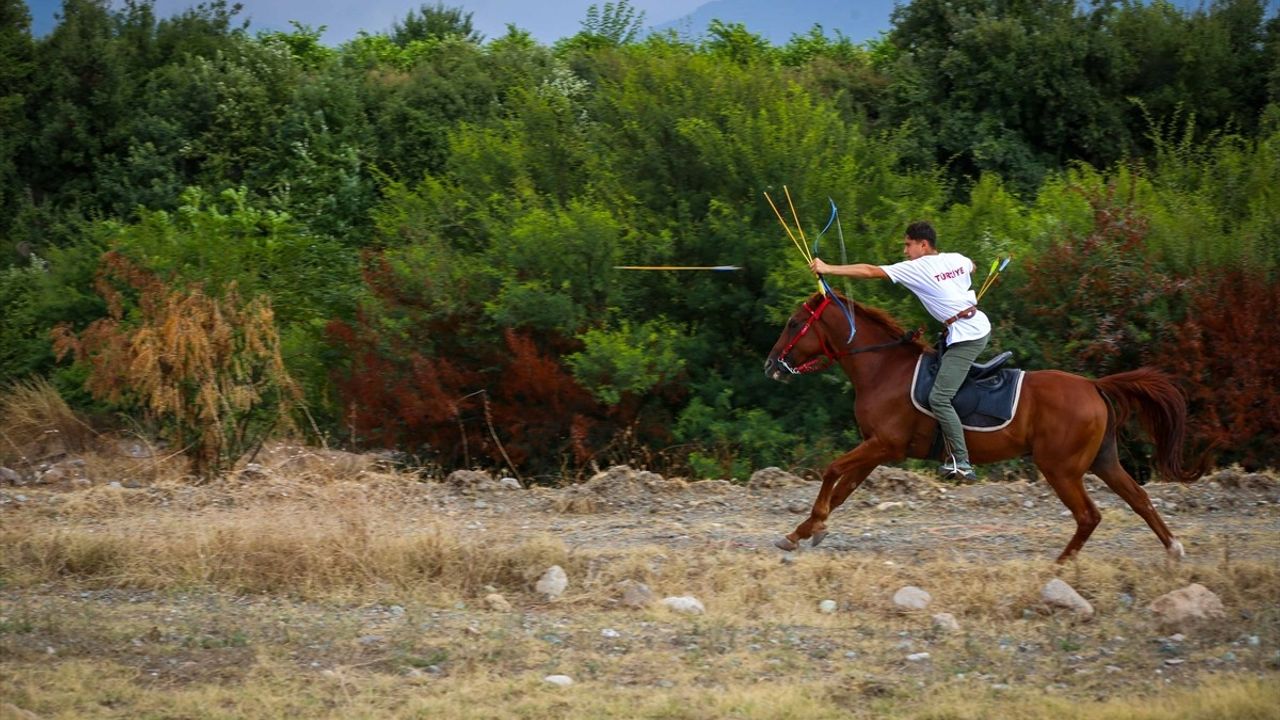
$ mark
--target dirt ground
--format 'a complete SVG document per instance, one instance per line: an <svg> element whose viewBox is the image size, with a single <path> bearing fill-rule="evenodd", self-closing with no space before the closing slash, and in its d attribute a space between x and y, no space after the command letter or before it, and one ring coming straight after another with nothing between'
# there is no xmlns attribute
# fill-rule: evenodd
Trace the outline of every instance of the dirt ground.
<svg viewBox="0 0 1280 720"><path fill-rule="evenodd" d="M581 485L559 489L538 488L522 493L483 493L471 489L438 495L436 501L447 516L469 518L478 532L553 533L574 547L623 547L653 544L678 548L717 546L773 553L772 542L807 517L819 485L781 471L765 470L745 486L718 480L687 482L621 467L604 472ZM1024 480L957 486L905 470L881 467L830 517L829 534L818 548L803 547L800 553L819 553L835 557L852 555L908 562L915 557L944 554L971 561L1054 558L1074 532L1075 522L1045 482ZM1192 484L1153 483L1145 486L1155 506L1187 549L1190 562L1217 562L1234 543L1236 552L1266 560L1266 546L1249 540L1280 534L1280 484L1270 475L1223 470ZM1085 483L1105 518L1084 549L1085 555L1163 561L1162 546L1143 521L1097 479L1088 475Z"/></svg>
<svg viewBox="0 0 1280 720"><path fill-rule="evenodd" d="M804 705L807 717L922 716L921 693L999 694L1029 702L1046 694L1100 703L1240 678L1272 683L1280 672L1280 484L1273 475L1221 470L1190 485L1154 483L1145 488L1188 554L1180 565L1170 564L1152 531L1098 480L1088 480L1104 519L1076 564L1052 565L1075 525L1045 483L1029 480L956 486L903 470L881 467L831 519L824 544L786 555L771 543L806 517L818 485L774 469L757 472L749 482L685 481L625 467L611 468L576 486L523 488L477 472L417 481L354 466L348 483L400 537L446 527L459 548L560 544L570 587L552 602L531 587L542 566L525 567L522 581L485 580L477 589L423 593L389 585L333 593L241 592L214 582L155 587L66 571L54 581L31 582L10 562L0 594L0 687L9 709L46 717L267 717L286 712L328 717L526 717L595 716L616 711L598 694L569 706L544 694L569 691L543 682L548 675L566 675L578 686L615 689L646 717L787 717ZM38 534L123 535L186 517L199 524L259 506L268 515L300 503L317 509L306 471L268 462L237 478L205 486L59 477L56 482L0 486L0 522ZM1145 607L1157 594L1202 581L1223 596L1227 617L1181 634L1154 625ZM1075 584L1099 611L1088 623L1041 607L1037 590L1054 575ZM887 597L906 583L925 587L935 599L924 613L896 612ZM615 581L633 574L653 586L654 602L638 609L620 604ZM707 612L689 617L663 608L662 597L696 595ZM930 620L934 612L953 612L961 630L945 633ZM733 713L717 709L725 697L749 698ZM0 552L29 552L12 534ZM509 606L495 608L485 596L501 594ZM779 688L759 698L747 688Z"/></svg>

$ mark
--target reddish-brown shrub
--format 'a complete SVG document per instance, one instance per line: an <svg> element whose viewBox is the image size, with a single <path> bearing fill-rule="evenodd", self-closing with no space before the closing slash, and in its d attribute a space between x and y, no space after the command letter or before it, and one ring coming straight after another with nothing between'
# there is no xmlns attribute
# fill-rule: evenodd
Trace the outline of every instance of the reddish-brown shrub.
<svg viewBox="0 0 1280 720"><path fill-rule="evenodd" d="M346 365L333 371L351 436L359 444L401 448L447 467L474 465L511 466L516 472L539 473L588 462L633 417L601 405L579 385L558 358L575 349L574 342L550 333L494 329L481 310L457 302L458 295L416 279L410 284L380 256L366 257L365 283L375 297L351 322L333 321L328 328L329 339L345 353Z"/></svg>
<svg viewBox="0 0 1280 720"><path fill-rule="evenodd" d="M1260 274L1236 270L1206 271L1190 292L1190 307L1185 319L1170 331L1161 346L1160 363L1187 380L1186 386L1190 399L1192 437L1215 449L1222 461L1240 461L1248 468L1280 466L1280 452L1275 439L1280 436L1280 396L1275 387L1280 374L1280 343L1280 286Z"/></svg>

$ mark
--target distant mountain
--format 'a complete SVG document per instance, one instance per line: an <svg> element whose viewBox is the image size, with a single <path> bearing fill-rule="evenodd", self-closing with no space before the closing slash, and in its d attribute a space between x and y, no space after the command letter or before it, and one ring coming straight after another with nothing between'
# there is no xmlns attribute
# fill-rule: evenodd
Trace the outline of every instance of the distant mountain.
<svg viewBox="0 0 1280 720"><path fill-rule="evenodd" d="M712 21L717 19L727 24L742 23L748 31L763 37L776 46L784 44L794 35L805 35L816 24L820 24L828 37L834 37L837 30L858 44L878 37L880 33L890 29L890 15L896 4L893 0L714 0L701 6L688 15L653 27L654 32L673 30L687 39L697 39L705 35Z"/></svg>

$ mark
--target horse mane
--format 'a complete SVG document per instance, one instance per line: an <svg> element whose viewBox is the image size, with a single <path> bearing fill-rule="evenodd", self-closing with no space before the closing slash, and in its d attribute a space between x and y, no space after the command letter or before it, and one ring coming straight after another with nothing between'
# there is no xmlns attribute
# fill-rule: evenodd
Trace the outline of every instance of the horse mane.
<svg viewBox="0 0 1280 720"><path fill-rule="evenodd" d="M861 320L869 321L882 327L886 334L895 338L904 336L907 332L897 320L883 310L865 305L849 299L839 292L835 292L835 297L853 309L856 317ZM931 346L918 337L910 342L922 351L931 351ZM821 294L816 293L810 298L810 302L821 299Z"/></svg>

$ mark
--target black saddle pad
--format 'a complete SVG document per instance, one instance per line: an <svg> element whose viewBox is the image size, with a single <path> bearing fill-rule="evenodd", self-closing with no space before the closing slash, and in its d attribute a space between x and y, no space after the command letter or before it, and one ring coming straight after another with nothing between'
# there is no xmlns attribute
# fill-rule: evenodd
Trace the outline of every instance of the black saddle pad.
<svg viewBox="0 0 1280 720"><path fill-rule="evenodd" d="M1025 374L1021 369L1007 368L987 371L975 366L952 401L965 429L981 431L995 431L1007 426L1014 416ZM928 397L935 381L940 364L939 355L931 353L920 355L913 378L911 397L916 408L930 417L935 417L929 408Z"/></svg>

